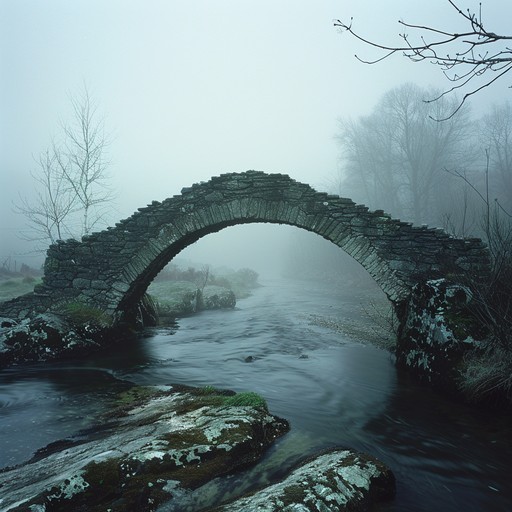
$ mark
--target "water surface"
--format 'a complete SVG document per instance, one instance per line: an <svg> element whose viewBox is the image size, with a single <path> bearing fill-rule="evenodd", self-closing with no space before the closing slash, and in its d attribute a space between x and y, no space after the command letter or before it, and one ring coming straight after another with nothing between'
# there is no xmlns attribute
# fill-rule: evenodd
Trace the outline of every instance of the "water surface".
<svg viewBox="0 0 512 512"><path fill-rule="evenodd" d="M510 421L455 402L409 382L399 382L389 353L365 342L364 328L359 335L345 335L316 321L320 318L364 324L371 322L362 310L367 309L367 291L309 282L268 281L250 297L239 302L235 310L206 312L179 320L175 326L148 329L135 340L128 340L122 350L71 363L6 370L0 373L0 466L7 466L27 460L35 450L90 426L113 394L124 386L118 379L141 384L161 384L180 383L198 386L209 385L241 391L256 391L266 398L271 412L290 420L291 432L279 440L260 464L245 472L212 482L183 502L162 506L161 511L197 510L279 477L298 461L321 450L337 446L356 448L376 456L392 468L397 478L397 499L380 509L387 511L459 511L488 512L512 510Z"/></svg>

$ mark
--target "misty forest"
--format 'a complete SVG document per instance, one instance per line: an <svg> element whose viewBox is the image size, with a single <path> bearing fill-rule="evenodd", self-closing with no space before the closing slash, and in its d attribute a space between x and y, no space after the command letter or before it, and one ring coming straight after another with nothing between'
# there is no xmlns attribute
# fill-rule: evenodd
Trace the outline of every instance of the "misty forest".
<svg viewBox="0 0 512 512"><path fill-rule="evenodd" d="M429 8L398 0L377 7L370 2L251 2L78 1L50 0L44 7L34 0L0 1L1 138L0 313L0 511L175 511L179 512L376 511L506 512L512 509L510 479L512 388L512 178L511 7L505 1L438 0Z"/></svg>

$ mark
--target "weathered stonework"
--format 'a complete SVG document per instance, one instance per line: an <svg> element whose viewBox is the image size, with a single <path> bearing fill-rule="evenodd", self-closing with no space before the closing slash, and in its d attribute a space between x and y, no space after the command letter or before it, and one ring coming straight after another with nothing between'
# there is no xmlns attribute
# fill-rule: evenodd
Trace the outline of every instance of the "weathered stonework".
<svg viewBox="0 0 512 512"><path fill-rule="evenodd" d="M453 238L441 230L419 227L393 219L382 211L373 211L348 199L317 192L307 185L297 182L286 175L248 171L243 173L224 174L182 190L181 194L159 202L155 201L107 230L84 237L81 242L73 240L61 241L48 248L43 281L31 294L0 305L0 316L21 318L43 312L67 301L75 301L96 307L112 317L114 322L121 320L126 312L136 308L147 287L162 268L184 248L206 235L236 224L265 222L291 225L313 232L334 243L357 260L375 280L393 303L398 304L406 298L416 283L451 275L457 276L470 271L484 277L488 271L488 253L480 239L461 240Z"/></svg>

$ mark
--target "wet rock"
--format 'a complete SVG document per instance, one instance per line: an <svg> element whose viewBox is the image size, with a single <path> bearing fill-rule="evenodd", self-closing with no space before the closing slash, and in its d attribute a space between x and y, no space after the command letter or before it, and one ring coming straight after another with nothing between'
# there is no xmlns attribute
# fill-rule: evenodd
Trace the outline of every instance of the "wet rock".
<svg viewBox="0 0 512 512"><path fill-rule="evenodd" d="M77 444L69 443L53 444L52 449L38 453L34 460L18 467L0 472L0 511L12 511L45 510L103 512L109 509L113 512L135 510L143 512L156 510L159 505L218 476L232 472L257 461L272 442L289 429L287 422L269 414L261 398L257 401L254 394L237 394L217 391L210 388L198 389L179 387L136 387L119 395L116 407L100 420L102 425L92 437L80 440Z"/></svg>
<svg viewBox="0 0 512 512"><path fill-rule="evenodd" d="M22 320L16 324L0 330L0 367L25 362L45 361L87 353L99 347L101 328L93 323L85 323L79 327L60 316L48 313Z"/></svg>
<svg viewBox="0 0 512 512"><path fill-rule="evenodd" d="M381 462L367 455L349 450L337 450L321 455L293 471L285 480L270 486L252 495L244 497L226 505L215 508L212 512L293 512L362 511L369 510L375 503L392 499L395 494L395 481L393 473Z"/></svg>
<svg viewBox="0 0 512 512"><path fill-rule="evenodd" d="M405 370L414 377L435 387L456 393L460 364L465 354L477 350L485 334L468 310L472 297L471 292L464 286L451 283L444 279L439 279L417 284L413 289L405 311L397 342L396 352L398 368Z"/></svg>

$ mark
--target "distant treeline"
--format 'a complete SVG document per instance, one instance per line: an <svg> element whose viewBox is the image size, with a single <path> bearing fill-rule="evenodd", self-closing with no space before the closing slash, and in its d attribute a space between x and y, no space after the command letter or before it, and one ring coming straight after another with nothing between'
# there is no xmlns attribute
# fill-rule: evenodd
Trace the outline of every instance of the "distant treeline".
<svg viewBox="0 0 512 512"><path fill-rule="evenodd" d="M382 209L402 220L444 228L458 236L483 235L482 218L496 205L511 215L512 204L512 105L509 101L494 105L486 114L478 118L473 116L467 104L450 118L458 103L458 99L444 97L432 102L426 101L438 97L438 91L426 89L412 84L404 84L385 93L369 114L355 119L341 119L338 137L342 154L341 173L333 187L336 194L351 198L374 209Z"/></svg>

